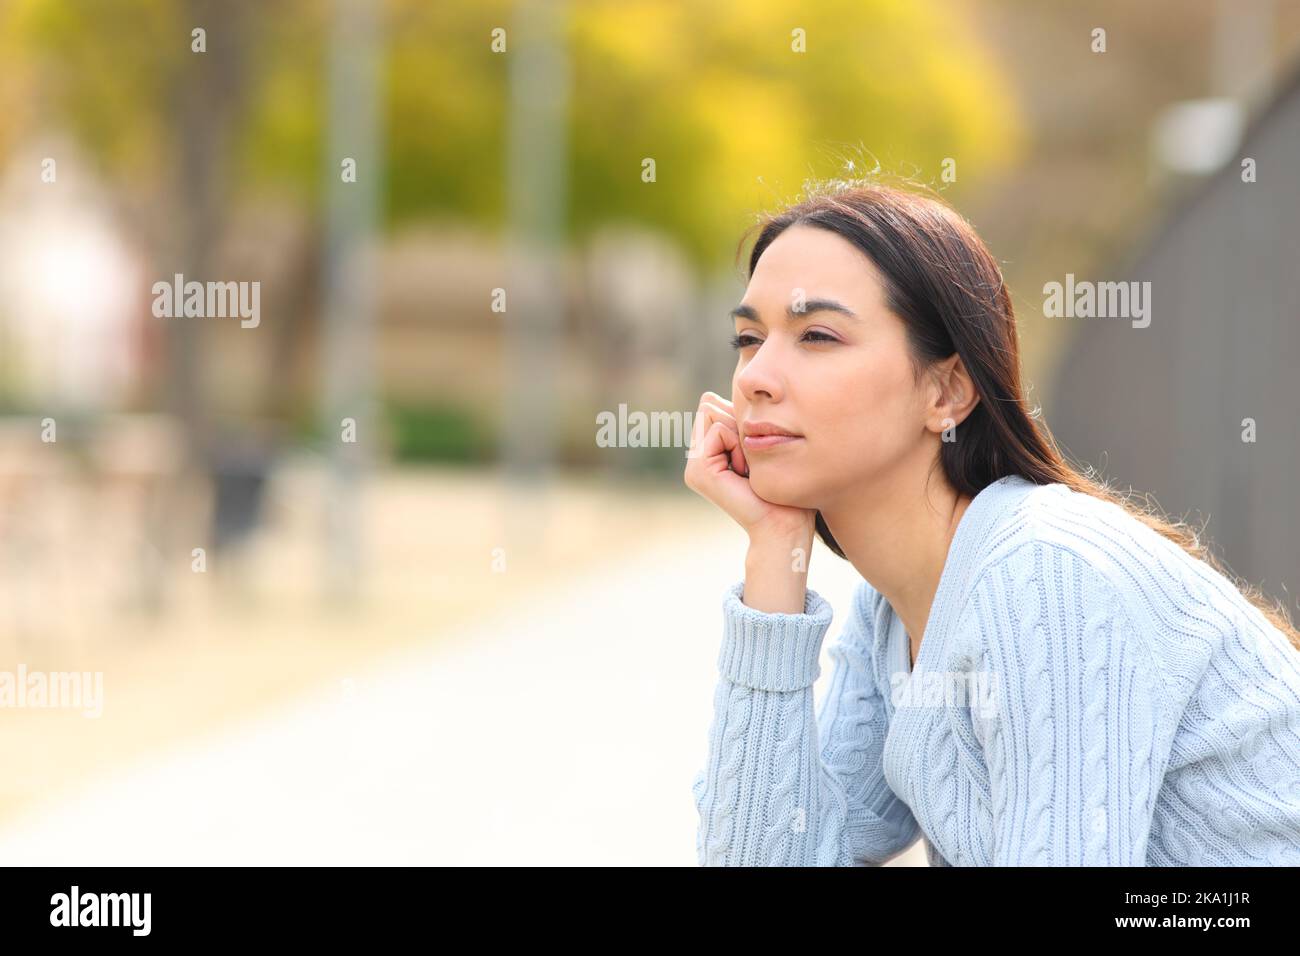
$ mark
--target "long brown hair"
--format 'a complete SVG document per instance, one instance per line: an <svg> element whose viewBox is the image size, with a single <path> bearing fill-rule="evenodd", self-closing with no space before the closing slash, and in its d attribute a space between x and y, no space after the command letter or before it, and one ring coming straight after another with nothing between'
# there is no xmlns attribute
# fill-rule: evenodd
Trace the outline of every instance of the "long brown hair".
<svg viewBox="0 0 1300 956"><path fill-rule="evenodd" d="M958 353L981 398L960 425L961 441L942 443L937 462L956 491L972 497L998 478L1016 474L1038 485L1056 483L1116 504L1228 578L1260 612L1300 650L1300 636L1284 605L1234 575L1209 548L1198 529L1170 519L1143 498L1140 504L1087 471L1078 471L1063 457L1046 425L1028 410L1022 386L1018 337L1012 301L999 266L972 226L938 195L879 183L847 184L835 180L830 190L811 190L808 198L776 214L765 216L741 237L737 257L754 228L762 228L748 258L748 273L751 278L763 252L777 236L792 225L801 224L836 232L866 254L884 277L888 306L905 323L916 380L934 363ZM816 515L816 533L833 553L845 557L819 511Z"/></svg>

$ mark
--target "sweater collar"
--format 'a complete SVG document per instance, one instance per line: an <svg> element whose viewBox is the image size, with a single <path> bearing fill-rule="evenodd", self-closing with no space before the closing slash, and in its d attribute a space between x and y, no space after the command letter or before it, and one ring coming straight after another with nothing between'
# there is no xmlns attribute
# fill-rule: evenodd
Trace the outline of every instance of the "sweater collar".
<svg viewBox="0 0 1300 956"><path fill-rule="evenodd" d="M974 573L982 563L983 549L1003 515L1030 492L1040 486L1019 475L1008 475L991 482L975 495L959 521L947 554L917 657L909 674L924 670L926 661L933 655L952 618L964 603ZM876 637L888 647L892 635L898 635L897 640L906 641L905 631L892 608L882 596L882 603L888 607L888 616L877 622ZM902 648L901 666L906 672L908 648Z"/></svg>

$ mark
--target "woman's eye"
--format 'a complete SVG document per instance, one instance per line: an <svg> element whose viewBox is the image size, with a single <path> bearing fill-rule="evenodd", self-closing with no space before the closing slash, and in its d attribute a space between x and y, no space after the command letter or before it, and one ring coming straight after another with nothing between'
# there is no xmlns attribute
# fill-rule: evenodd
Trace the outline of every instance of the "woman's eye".
<svg viewBox="0 0 1300 956"><path fill-rule="evenodd" d="M731 347L737 350L755 345L762 344L760 340L746 333L740 333L732 337L730 341ZM802 336L802 341L823 342L837 342L838 340L834 337L815 330L810 330Z"/></svg>

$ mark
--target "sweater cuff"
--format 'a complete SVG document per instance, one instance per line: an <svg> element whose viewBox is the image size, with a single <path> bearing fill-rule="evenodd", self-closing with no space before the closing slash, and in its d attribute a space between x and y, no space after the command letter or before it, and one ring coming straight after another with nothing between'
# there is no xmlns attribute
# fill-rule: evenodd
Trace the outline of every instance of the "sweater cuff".
<svg viewBox="0 0 1300 956"><path fill-rule="evenodd" d="M718 660L719 673L732 682L760 690L792 691L813 685L820 673L819 658L823 638L832 620L832 606L814 590L806 588L804 613L764 612L744 605L741 599L744 587L743 580L727 588L724 600L724 636Z"/></svg>

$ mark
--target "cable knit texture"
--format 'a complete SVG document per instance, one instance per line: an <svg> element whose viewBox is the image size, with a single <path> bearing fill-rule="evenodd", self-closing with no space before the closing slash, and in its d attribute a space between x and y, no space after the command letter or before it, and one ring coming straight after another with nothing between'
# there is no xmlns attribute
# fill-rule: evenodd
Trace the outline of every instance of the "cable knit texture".
<svg viewBox="0 0 1300 956"><path fill-rule="evenodd" d="M827 649L832 670L819 706L814 701L822 643L833 616L829 603L809 588L803 613L764 613L743 604L743 580L728 588L706 767L693 780L700 865L882 865L922 838L931 866L1136 866L1300 865L1300 655L1228 579L1113 504L1057 484L1039 486L1012 475L983 488L964 513L950 547L915 665L910 666L907 634L888 602L865 581L858 585L840 637Z"/></svg>

